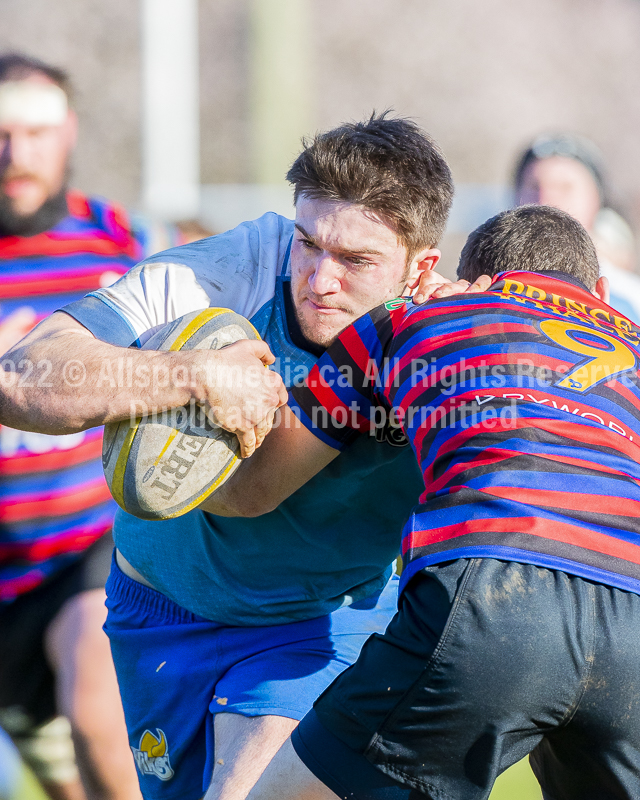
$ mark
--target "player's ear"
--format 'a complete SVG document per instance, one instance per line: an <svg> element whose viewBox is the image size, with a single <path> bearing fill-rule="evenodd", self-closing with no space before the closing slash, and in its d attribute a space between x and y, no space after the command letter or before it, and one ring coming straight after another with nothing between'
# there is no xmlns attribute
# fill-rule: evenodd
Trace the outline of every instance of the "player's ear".
<svg viewBox="0 0 640 800"><path fill-rule="evenodd" d="M418 278L420 273L426 271L430 271L434 269L441 257L441 251L436 248L427 248L417 253L414 257L410 265L409 273L407 283L410 283Z"/></svg>
<svg viewBox="0 0 640 800"><path fill-rule="evenodd" d="M610 291L609 282L607 277L602 276L597 281L595 290L592 293L606 304L608 305L610 301Z"/></svg>

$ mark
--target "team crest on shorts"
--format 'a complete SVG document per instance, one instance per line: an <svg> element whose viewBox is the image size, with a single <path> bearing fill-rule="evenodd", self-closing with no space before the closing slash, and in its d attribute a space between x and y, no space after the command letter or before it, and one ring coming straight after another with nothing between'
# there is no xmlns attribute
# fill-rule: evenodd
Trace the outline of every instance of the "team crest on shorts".
<svg viewBox="0 0 640 800"><path fill-rule="evenodd" d="M154 775L164 782L173 778L174 772L171 767L170 762L166 737L161 729L156 728L156 736L146 729L140 740L139 748L131 747L137 767L142 775Z"/></svg>

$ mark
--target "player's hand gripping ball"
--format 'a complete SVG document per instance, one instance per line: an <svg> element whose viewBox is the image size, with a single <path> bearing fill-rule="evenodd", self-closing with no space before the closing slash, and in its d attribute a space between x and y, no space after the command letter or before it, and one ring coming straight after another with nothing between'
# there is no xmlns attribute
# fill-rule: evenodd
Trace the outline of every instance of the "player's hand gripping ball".
<svg viewBox="0 0 640 800"><path fill-rule="evenodd" d="M114 498L124 510L140 518L154 520L168 519L182 515L199 505L229 477L241 463L239 456L240 449L237 437L209 420L202 405L181 407L129 421L107 424L104 431L103 466L107 483ZM227 309L211 308L184 315L161 329L146 342L142 349L173 351L199 349L220 349L242 339L261 339L250 322L240 315Z"/></svg>

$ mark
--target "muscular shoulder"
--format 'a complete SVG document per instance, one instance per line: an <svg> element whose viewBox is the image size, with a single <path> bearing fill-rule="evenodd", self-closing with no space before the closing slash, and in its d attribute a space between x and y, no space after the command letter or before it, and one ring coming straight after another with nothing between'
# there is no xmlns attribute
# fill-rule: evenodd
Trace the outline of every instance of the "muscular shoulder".
<svg viewBox="0 0 640 800"><path fill-rule="evenodd" d="M258 269L275 273L281 267L293 230L293 222L272 212L268 212L257 220L245 222L226 232L194 242L165 250L145 259L142 266L160 263L171 263L184 265L196 272L204 272L212 278L216 277L225 282L231 275L236 279L255 281Z"/></svg>
<svg viewBox="0 0 640 800"><path fill-rule="evenodd" d="M160 252L144 260L113 285L93 294L111 309L125 317L138 337L188 312L212 306L230 308L250 318L273 296L277 274L283 269L293 229L292 221L270 212L257 220L244 223L225 233Z"/></svg>

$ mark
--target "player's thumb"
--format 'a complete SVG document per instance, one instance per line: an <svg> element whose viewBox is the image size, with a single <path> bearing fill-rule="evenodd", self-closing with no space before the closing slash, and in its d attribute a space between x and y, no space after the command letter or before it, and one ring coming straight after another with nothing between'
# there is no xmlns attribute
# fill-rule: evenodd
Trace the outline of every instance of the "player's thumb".
<svg viewBox="0 0 640 800"><path fill-rule="evenodd" d="M274 364L275 358L265 341L258 340L249 340L249 349L252 354L259 359L266 365Z"/></svg>

